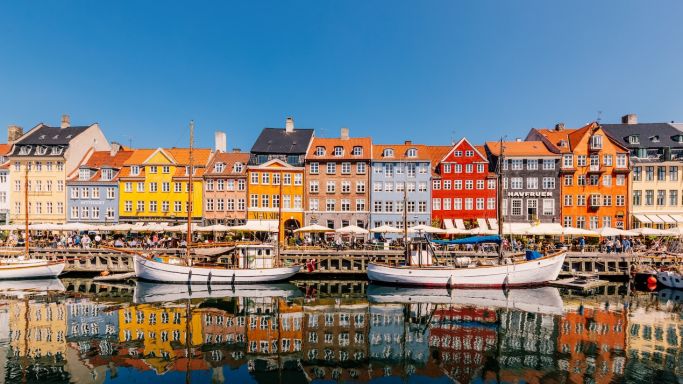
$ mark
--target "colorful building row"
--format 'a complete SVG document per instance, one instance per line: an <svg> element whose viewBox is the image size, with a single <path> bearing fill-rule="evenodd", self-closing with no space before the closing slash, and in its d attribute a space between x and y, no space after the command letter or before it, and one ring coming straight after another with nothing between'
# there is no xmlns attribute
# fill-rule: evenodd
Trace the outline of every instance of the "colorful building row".
<svg viewBox="0 0 683 384"><path fill-rule="evenodd" d="M284 128L264 128L248 153L239 150L227 151L225 133L216 132L216 148L195 148L190 170L190 151L186 148L131 149L108 141L98 125L72 126L67 115L58 128L41 123L25 133L17 125L8 128L8 143L0 146L0 217L13 223L23 223L27 207L31 223L87 222L101 224L155 222L174 224L187 220L189 182L192 178L192 219L207 224L239 225L251 221L266 221L282 228L281 237L304 225L317 224L336 229L349 225L371 228L383 225L397 226L425 224L466 229L476 226L497 229L499 203L505 223L557 223L567 226L595 229L605 226L624 228L643 226L667 227L683 224L683 126L673 123L641 124L635 115L626 115L620 124L591 123L575 130L559 124L550 129L531 129L524 141L492 141L477 146L465 138L450 145L434 146L405 142L398 144L375 144L370 137L352 137L345 127L336 138L316 137L313 129L295 128L293 118L287 118ZM502 198L498 201L498 188L502 186ZM25 191L30 199L25 207Z"/></svg>

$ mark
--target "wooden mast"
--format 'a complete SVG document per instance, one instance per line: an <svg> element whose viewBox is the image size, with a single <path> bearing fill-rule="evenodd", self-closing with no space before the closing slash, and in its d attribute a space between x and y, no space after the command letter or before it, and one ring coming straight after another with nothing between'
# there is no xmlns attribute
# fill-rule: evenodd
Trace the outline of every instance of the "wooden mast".
<svg viewBox="0 0 683 384"><path fill-rule="evenodd" d="M500 143L500 152L498 157L497 166L497 171L498 175L497 180L497 187L496 191L497 199L498 232L500 240L499 248L498 253L498 260L500 264L502 264L503 258L503 224L504 226L503 219L502 209L503 191L502 193L503 184L502 182L503 178L502 176L503 170L502 166L504 161L503 156L504 153L503 140L501 136Z"/></svg>
<svg viewBox="0 0 683 384"><path fill-rule="evenodd" d="M28 181L29 167L30 162L27 160L25 167L25 178L24 182L25 186L24 200L25 210L25 248L26 256L28 259L30 250L29 249L29 210L28 206L29 202L29 195L28 191L29 187Z"/></svg>
<svg viewBox="0 0 683 384"><path fill-rule="evenodd" d="M408 186L407 179L407 162L403 161L403 171L405 176L404 179L404 185L403 190L404 188L403 205L403 218L404 240L405 251L406 263L407 265L411 265L409 245L408 242L408 226L407 217L408 219L407 210L407 201L408 203L407 194L407 190Z"/></svg>
<svg viewBox="0 0 683 384"><path fill-rule="evenodd" d="M193 203L192 199L193 191L193 173L194 169L193 162L193 150L194 128L194 122L192 119L190 122L190 133L189 156L188 185L188 208L186 244L186 262L188 266L191 266L191 254L192 232L192 217Z"/></svg>

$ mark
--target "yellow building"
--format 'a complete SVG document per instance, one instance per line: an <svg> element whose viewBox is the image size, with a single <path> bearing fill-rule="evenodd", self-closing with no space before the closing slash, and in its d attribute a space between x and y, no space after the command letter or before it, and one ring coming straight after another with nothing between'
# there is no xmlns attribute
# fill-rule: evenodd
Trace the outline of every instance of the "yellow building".
<svg viewBox="0 0 683 384"><path fill-rule="evenodd" d="M293 166L275 158L261 165L249 166L247 171L248 175L248 221L266 221L279 223L280 241L284 240L286 236L291 236L293 230L300 227L303 221L304 209L304 188L303 183L304 167Z"/></svg>
<svg viewBox="0 0 683 384"><path fill-rule="evenodd" d="M141 354L144 358L146 363L158 373L167 372L171 367L177 350L187 348L186 340L188 329L187 319L188 315L185 305L165 306L158 306L146 304L141 304L119 310L119 341L123 343L135 341L142 342L142 349ZM196 348L202 346L202 313L192 310L189 328L191 347Z"/></svg>
<svg viewBox="0 0 683 384"><path fill-rule="evenodd" d="M28 210L30 223L66 223L66 194L65 181L75 173L83 159L92 151L110 151L110 145L97 124L86 126L71 126L69 117L64 115L60 127L53 127L40 123L24 135L21 127L11 126L9 130L9 144L13 144L13 150L8 154L10 164L9 173L10 190L9 194L10 208L10 221L14 223L24 223L26 214L25 195L27 187L29 194Z"/></svg>
<svg viewBox="0 0 683 384"><path fill-rule="evenodd" d="M18 352L20 356L35 358L44 357L63 358L66 351L66 337L67 325L65 304L53 302L49 303L17 301L10 302L9 308L9 328L11 332L10 343L13 350Z"/></svg>
<svg viewBox="0 0 683 384"><path fill-rule="evenodd" d="M187 215L189 180L189 149L183 148L177 148L165 149L139 149L125 162L119 178L119 206L120 222L161 221L169 222L186 221ZM211 153L211 149L193 149L193 173L192 214L193 220L200 220L203 212L203 197L202 176Z"/></svg>

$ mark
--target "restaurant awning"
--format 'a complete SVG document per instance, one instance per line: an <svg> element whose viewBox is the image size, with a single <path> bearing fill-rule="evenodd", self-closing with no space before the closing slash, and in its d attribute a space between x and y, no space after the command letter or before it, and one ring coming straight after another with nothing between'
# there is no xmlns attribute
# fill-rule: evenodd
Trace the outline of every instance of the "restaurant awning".
<svg viewBox="0 0 683 384"><path fill-rule="evenodd" d="M683 223L683 215L671 214L672 215L668 215L672 218L678 223Z"/></svg>
<svg viewBox="0 0 683 384"><path fill-rule="evenodd" d="M634 214L634 218L640 222L643 223L652 223L652 222L647 216L640 214Z"/></svg>
<svg viewBox="0 0 683 384"><path fill-rule="evenodd" d="M663 219L662 219L657 215L651 214L646 216L651 220L652 223L662 224L665 223Z"/></svg>
<svg viewBox="0 0 683 384"><path fill-rule="evenodd" d="M676 222L675 220L668 215L656 215L661 219L666 223L669 224L675 224Z"/></svg>

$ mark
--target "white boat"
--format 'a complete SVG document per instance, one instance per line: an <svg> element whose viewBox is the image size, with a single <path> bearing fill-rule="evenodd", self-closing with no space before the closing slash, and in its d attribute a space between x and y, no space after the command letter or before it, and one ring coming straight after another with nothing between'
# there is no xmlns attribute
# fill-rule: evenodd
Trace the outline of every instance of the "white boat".
<svg viewBox="0 0 683 384"><path fill-rule="evenodd" d="M676 269L669 269L667 270L660 270L656 276L659 283L667 287L672 288L683 289L683 275Z"/></svg>
<svg viewBox="0 0 683 384"><path fill-rule="evenodd" d="M60 262L18 257L17 258L0 259L0 280L42 279L47 278L54 278L60 275L65 267L65 262Z"/></svg>
<svg viewBox="0 0 683 384"><path fill-rule="evenodd" d="M441 304L453 304L465 306L504 308L536 313L559 315L563 314L563 302L558 289L553 287L519 288L506 291L499 289L461 289L429 288L414 288L385 286L370 284L367 291L370 303L387 304L392 303L403 304L420 303Z"/></svg>
<svg viewBox="0 0 683 384"><path fill-rule="evenodd" d="M530 260L518 260L511 258L500 264L493 262L481 264L470 258L461 258L456 260L457 266L438 266L433 264L429 248L419 243L417 249L411 249L409 265L399 266L369 262L367 272L370 281L391 284L436 287L482 288L509 287L518 287L540 285L557 279L564 262L566 251L562 251Z"/></svg>
<svg viewBox="0 0 683 384"><path fill-rule="evenodd" d="M262 284L234 285L235 286L217 285L178 285L160 284L138 281L136 283L133 299L134 303L146 303L169 302L191 299L224 298L257 298L278 297L289 299L303 296L301 292L295 285L288 283Z"/></svg>
<svg viewBox="0 0 683 384"><path fill-rule="evenodd" d="M168 283L199 284L249 284L282 281L290 278L300 271L301 266L289 266L277 267L273 265L274 253L274 246L265 244L249 244L236 246L236 256L239 262L232 267L225 265L209 264L205 265L199 264L188 266L184 258L168 256L144 256L136 253L134 265L136 277L143 280Z"/></svg>
<svg viewBox="0 0 683 384"><path fill-rule="evenodd" d="M56 278L44 278L40 279L30 279L15 281L4 280L0 282L0 295L6 295L20 297L28 293L55 292L64 292L65 288L60 279Z"/></svg>

